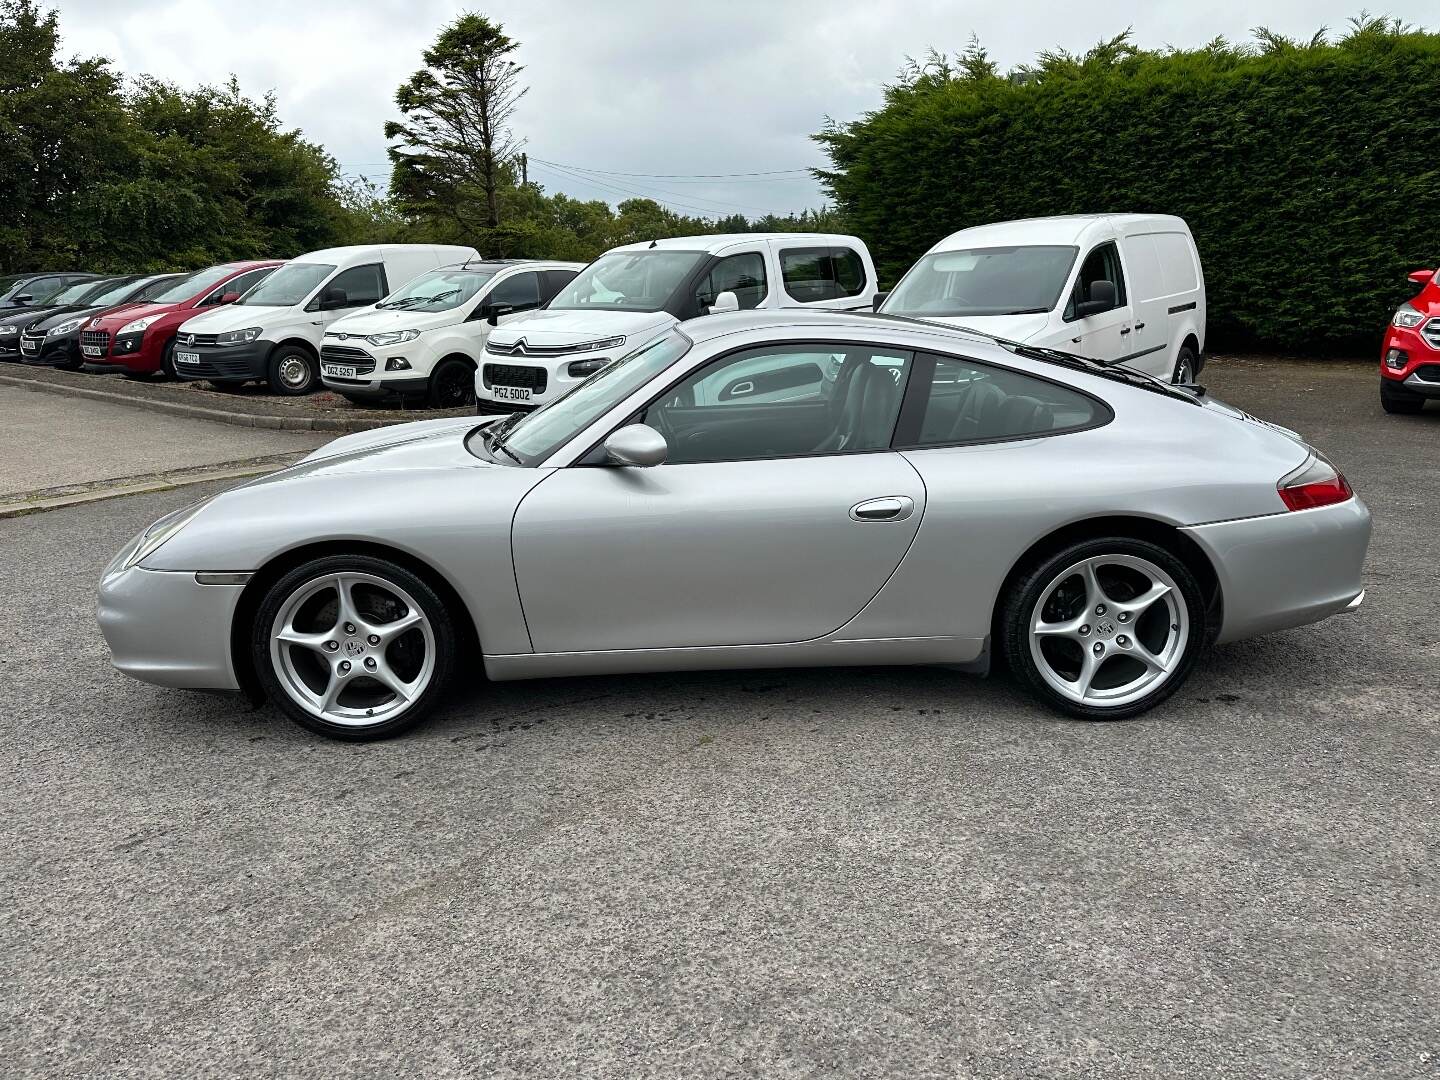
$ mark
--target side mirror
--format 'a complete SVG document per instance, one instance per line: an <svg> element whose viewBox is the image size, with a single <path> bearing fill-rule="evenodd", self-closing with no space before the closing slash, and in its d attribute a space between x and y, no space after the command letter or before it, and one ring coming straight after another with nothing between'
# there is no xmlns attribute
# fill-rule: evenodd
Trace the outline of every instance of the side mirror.
<svg viewBox="0 0 1440 1080"><path fill-rule="evenodd" d="M737 295L732 291L727 290L719 293L709 308L709 314L738 311L740 307Z"/></svg>
<svg viewBox="0 0 1440 1080"><path fill-rule="evenodd" d="M17 295L12 298L11 303L17 306L29 304L33 301L33 294L23 293Z"/></svg>
<svg viewBox="0 0 1440 1080"><path fill-rule="evenodd" d="M889 291L879 291L874 294L872 301L872 311L878 312L889 294Z"/></svg>
<svg viewBox="0 0 1440 1080"><path fill-rule="evenodd" d="M222 293L217 302L222 305L232 304L238 301L242 294L239 292L232 291Z"/></svg>
<svg viewBox="0 0 1440 1080"><path fill-rule="evenodd" d="M1408 276L1408 280L1418 285L1423 286L1429 284L1435 275L1435 271L1431 269L1422 269L1411 272Z"/></svg>
<svg viewBox="0 0 1440 1080"><path fill-rule="evenodd" d="M485 320L492 326L497 326L499 317L509 314L514 310L510 305L492 304L485 304L482 310Z"/></svg>
<svg viewBox="0 0 1440 1080"><path fill-rule="evenodd" d="M633 424L616 430L603 443L607 458L613 464L623 466L650 467L664 463L668 456L668 445L663 435L655 429L643 424Z"/></svg>
<svg viewBox="0 0 1440 1080"><path fill-rule="evenodd" d="M332 310L346 307L349 302L348 295L345 290L335 287L328 287L321 292L319 306L321 310Z"/></svg>
<svg viewBox="0 0 1440 1080"><path fill-rule="evenodd" d="M1118 294L1114 282L1102 279L1091 283L1089 291L1090 298L1076 304L1075 313L1077 318L1083 318L1114 309L1117 305Z"/></svg>

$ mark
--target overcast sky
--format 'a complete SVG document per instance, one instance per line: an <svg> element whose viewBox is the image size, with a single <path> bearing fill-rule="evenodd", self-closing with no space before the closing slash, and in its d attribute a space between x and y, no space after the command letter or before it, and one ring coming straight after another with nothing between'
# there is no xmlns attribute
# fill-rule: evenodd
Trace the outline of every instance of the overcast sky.
<svg viewBox="0 0 1440 1080"><path fill-rule="evenodd" d="M819 186L802 174L710 180L700 175L775 172L825 164L811 136L829 115L844 122L873 109L906 55L921 56L929 47L956 52L974 32L1003 69L1030 60L1045 47L1082 50L1131 26L1140 46L1194 46L1220 35L1243 41L1256 24L1306 38L1322 25L1341 27L1361 0L1165 0L1104 4L1051 0L721 0L694 3L660 0L469 0L58 0L66 53L109 56L127 74L147 73L184 84L221 82L233 72L253 97L274 89L283 121L329 149L347 173L386 179L383 122L393 115L393 92L420 64L420 54L446 22L467 8L487 14L518 40L530 90L516 119L538 180L549 190L612 202L643 194L690 214L786 212L822 204ZM1436 29L1433 0L1367 0L1372 8ZM535 159L608 174L585 178Z"/></svg>

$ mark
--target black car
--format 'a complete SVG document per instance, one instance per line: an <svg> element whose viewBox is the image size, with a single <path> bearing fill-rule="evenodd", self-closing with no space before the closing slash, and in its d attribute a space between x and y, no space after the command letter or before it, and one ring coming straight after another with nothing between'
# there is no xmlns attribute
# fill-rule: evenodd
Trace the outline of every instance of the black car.
<svg viewBox="0 0 1440 1080"><path fill-rule="evenodd" d="M44 301L62 290L84 281L98 280L104 275L75 272L33 272L0 277L0 312L9 313L4 309L42 306Z"/></svg>
<svg viewBox="0 0 1440 1080"><path fill-rule="evenodd" d="M80 368L84 361L80 347L80 333L83 326L96 316L151 299L191 275L176 273L145 276L125 276L107 281L105 291L91 297L86 307L70 307L42 312L40 319L24 329L19 338L21 359L28 364L46 365L72 370Z"/></svg>
<svg viewBox="0 0 1440 1080"><path fill-rule="evenodd" d="M138 274L98 278L90 277L44 298L34 306L0 308L0 360L20 359L20 339L24 331L34 323L69 310L79 310L92 306L95 299L123 281L137 280Z"/></svg>

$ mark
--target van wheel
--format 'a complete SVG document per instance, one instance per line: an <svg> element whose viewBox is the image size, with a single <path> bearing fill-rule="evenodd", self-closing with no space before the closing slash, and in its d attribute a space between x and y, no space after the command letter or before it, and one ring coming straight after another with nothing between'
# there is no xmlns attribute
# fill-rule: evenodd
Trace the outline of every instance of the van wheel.
<svg viewBox="0 0 1440 1080"><path fill-rule="evenodd" d="M1382 376L1380 388L1380 399L1383 410L1389 414L1411 415L1420 413L1424 407L1425 400L1423 396L1414 394Z"/></svg>
<svg viewBox="0 0 1440 1080"><path fill-rule="evenodd" d="M427 407L439 409L458 408L475 404L474 369L471 365L457 358L445 359L435 370L430 377L427 395Z"/></svg>
<svg viewBox="0 0 1440 1080"><path fill-rule="evenodd" d="M1185 384L1192 383L1197 375L1199 370L1198 359L1193 349L1187 345L1181 345L1172 377L1173 384Z"/></svg>
<svg viewBox="0 0 1440 1080"><path fill-rule="evenodd" d="M272 391L288 396L298 396L307 394L315 390L320 377L316 362L306 350L297 346L280 346L271 356L268 367L268 382Z"/></svg>

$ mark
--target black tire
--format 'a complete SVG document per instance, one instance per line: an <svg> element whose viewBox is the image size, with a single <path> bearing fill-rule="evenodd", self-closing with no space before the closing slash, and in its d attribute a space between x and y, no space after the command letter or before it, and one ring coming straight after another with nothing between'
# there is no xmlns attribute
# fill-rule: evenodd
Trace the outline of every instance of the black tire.
<svg viewBox="0 0 1440 1080"><path fill-rule="evenodd" d="M426 401L427 408L438 409L461 408L477 404L474 390L475 366L458 358L453 357L444 360L433 370L429 380Z"/></svg>
<svg viewBox="0 0 1440 1080"><path fill-rule="evenodd" d="M145 372L136 372L123 369L122 374L128 380L140 382L146 382L151 381L153 377L153 373Z"/></svg>
<svg viewBox="0 0 1440 1080"><path fill-rule="evenodd" d="M320 388L320 375L317 361L305 348L293 345L281 345L274 350L269 360L267 371L267 382L273 392L286 396L301 396L311 393Z"/></svg>
<svg viewBox="0 0 1440 1080"><path fill-rule="evenodd" d="M337 740L361 742L391 738L419 725L444 697L453 674L459 639L452 616L441 599L425 581L407 569L383 559L362 555L337 555L312 560L285 574L268 589L257 611L250 639L252 661L265 695L299 725L311 731ZM382 722L369 725L349 725L331 722L305 709L282 685L270 649L272 627L288 598L316 579L347 572L368 575L399 587L413 599L429 623L435 647L434 665L429 684L402 712Z"/></svg>
<svg viewBox="0 0 1440 1080"><path fill-rule="evenodd" d="M1382 376L1380 384L1380 400L1383 410L1388 414L1413 415L1419 413L1424 409L1425 398L1406 389L1393 381Z"/></svg>
<svg viewBox="0 0 1440 1080"><path fill-rule="evenodd" d="M160 373L164 379L172 380L177 378L174 359L174 354L176 341L173 336L165 345L162 350Z"/></svg>
<svg viewBox="0 0 1440 1080"><path fill-rule="evenodd" d="M1201 361L1193 348L1187 344L1183 344L1180 348L1172 375L1172 383L1179 384L1193 382L1198 375L1201 368Z"/></svg>
<svg viewBox="0 0 1440 1080"><path fill-rule="evenodd" d="M1170 696L1184 682L1211 636L1203 593L1198 581L1187 565L1170 551L1151 542L1116 535L1075 543L1042 557L1021 572L1003 599L1000 630L1002 655L1019 682L1047 705L1068 715L1087 720L1124 719L1148 711ZM1031 652L1030 618L1044 593L1066 569L1085 559L1114 555L1129 556L1150 562L1170 576L1181 595L1189 621L1189 634L1166 679L1150 692L1126 704L1111 706L1087 705L1062 695L1046 681ZM1141 619L1134 632L1138 638Z"/></svg>

